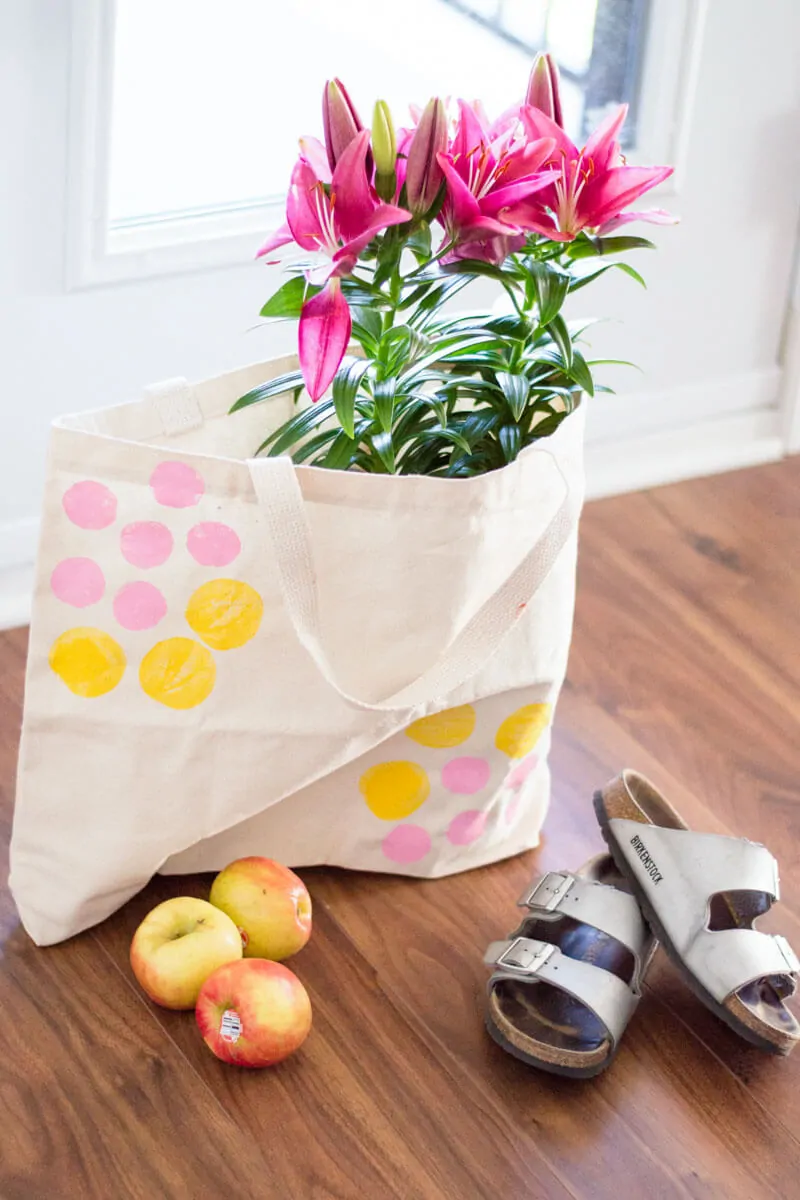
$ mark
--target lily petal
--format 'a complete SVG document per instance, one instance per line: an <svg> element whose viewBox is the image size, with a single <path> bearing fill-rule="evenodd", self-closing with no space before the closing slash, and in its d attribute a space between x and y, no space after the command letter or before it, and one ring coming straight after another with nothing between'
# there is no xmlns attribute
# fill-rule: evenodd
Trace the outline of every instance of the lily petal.
<svg viewBox="0 0 800 1200"><path fill-rule="evenodd" d="M673 174L672 167L618 167L591 179L580 196L579 209L582 224L590 226L600 225L619 215L626 206Z"/></svg>
<svg viewBox="0 0 800 1200"><path fill-rule="evenodd" d="M463 170L463 163L468 163L469 159L476 154L488 153L489 159L487 171L494 168L496 161L489 147L479 118L471 106L464 100L458 100L460 115L455 136L450 147L450 154L455 164Z"/></svg>
<svg viewBox="0 0 800 1200"><path fill-rule="evenodd" d="M301 155L309 164L320 181L327 184L331 182L332 176L325 147L319 139L309 136L303 136L299 140Z"/></svg>
<svg viewBox="0 0 800 1200"><path fill-rule="evenodd" d="M331 279L322 291L304 303L300 317L298 340L299 359L306 387L312 401L317 401L324 393L332 381L345 354L350 337L352 321L349 308L343 295L338 279Z"/></svg>
<svg viewBox="0 0 800 1200"><path fill-rule="evenodd" d="M284 223L278 230L271 234L257 252L256 258L259 258L273 250L294 241L294 237L288 224Z"/></svg>
<svg viewBox="0 0 800 1200"><path fill-rule="evenodd" d="M610 219L600 226L597 231L599 236L604 236L631 222L640 221L661 225L673 225L678 223L679 219L668 211L661 209L653 209L640 212L632 212L622 213Z"/></svg>
<svg viewBox="0 0 800 1200"><path fill-rule="evenodd" d="M584 148L584 156L586 160L593 162L596 170L600 171L617 166L617 162L613 160L619 155L618 144L618 135L626 118L628 110L628 104L622 104L606 118L590 136Z"/></svg>
<svg viewBox="0 0 800 1200"><path fill-rule="evenodd" d="M355 259L360 253L378 233L390 226L414 219L409 211L390 204L380 204L374 210L367 226L355 237L346 242L334 255L334 261L338 262L345 258L351 257ZM337 270L337 274L348 273Z"/></svg>
<svg viewBox="0 0 800 1200"><path fill-rule="evenodd" d="M495 188L480 201L480 206L483 213L489 215L499 215L500 210L512 207L551 184L553 180L559 177L559 173L555 171L544 171L527 178L521 179L502 187Z"/></svg>
<svg viewBox="0 0 800 1200"><path fill-rule="evenodd" d="M362 233L369 224L376 205L368 179L366 161L370 137L369 130L362 130L348 145L339 159L333 174L331 189L331 200L337 235L346 242Z"/></svg>
<svg viewBox="0 0 800 1200"><path fill-rule="evenodd" d="M543 164L552 158L556 148L555 138L542 138L530 142L521 149L508 155L507 161L503 163L501 178L503 186L525 177L535 174Z"/></svg>
<svg viewBox="0 0 800 1200"><path fill-rule="evenodd" d="M509 229L498 221L484 215L479 204L459 174L449 155L438 154L437 158L447 183L448 224L456 230L484 231L488 233L508 234Z"/></svg>
<svg viewBox="0 0 800 1200"><path fill-rule="evenodd" d="M328 202L322 189L322 185L307 161L301 157L294 167L287 200L287 222L295 241L305 250L318 250L321 242L327 240L321 224L320 205L327 208Z"/></svg>
<svg viewBox="0 0 800 1200"><path fill-rule="evenodd" d="M570 161L578 158L580 154L579 150L557 123L535 107L525 104L520 110L520 116L529 139L551 138L555 140L556 146L553 157L559 157L563 154Z"/></svg>

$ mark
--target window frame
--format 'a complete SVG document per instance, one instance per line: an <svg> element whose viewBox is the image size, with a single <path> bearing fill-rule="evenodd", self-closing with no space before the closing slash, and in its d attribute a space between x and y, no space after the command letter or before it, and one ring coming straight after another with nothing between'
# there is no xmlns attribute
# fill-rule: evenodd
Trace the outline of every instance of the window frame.
<svg viewBox="0 0 800 1200"><path fill-rule="evenodd" d="M67 159L67 212L65 258L68 291L136 280L243 265L252 259L259 237L284 221L283 197L143 221L115 231L110 242L107 222L116 0L71 0L71 69ZM659 190L660 196L675 196L681 187L708 0L651 0L641 78L649 80L639 99L637 144L628 155L628 162L674 163L676 170L668 184Z"/></svg>

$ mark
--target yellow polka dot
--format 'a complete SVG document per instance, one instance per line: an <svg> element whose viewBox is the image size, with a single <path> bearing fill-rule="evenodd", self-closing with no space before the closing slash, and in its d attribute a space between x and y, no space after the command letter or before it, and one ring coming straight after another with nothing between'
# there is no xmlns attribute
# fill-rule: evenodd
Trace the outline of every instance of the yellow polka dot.
<svg viewBox="0 0 800 1200"><path fill-rule="evenodd" d="M100 629L88 627L77 627L62 633L52 645L49 656L50 666L72 693L85 698L94 698L109 693L120 681L126 668L126 658L122 647L111 637Z"/></svg>
<svg viewBox="0 0 800 1200"><path fill-rule="evenodd" d="M411 724L405 731L407 736L419 744L432 748L449 748L460 744L467 740L474 731L476 720L475 709L470 705L462 705L421 719Z"/></svg>
<svg viewBox="0 0 800 1200"><path fill-rule="evenodd" d="M509 716L500 726L494 743L499 750L514 759L524 758L535 746L543 731L549 723L552 706L544 702L521 707Z"/></svg>
<svg viewBox="0 0 800 1200"><path fill-rule="evenodd" d="M197 706L206 699L214 687L216 671L215 662L209 650L190 638L174 637L157 643L145 656L140 664L139 677L142 688L149 697L171 708L182 710Z"/></svg>
<svg viewBox="0 0 800 1200"><path fill-rule="evenodd" d="M214 579L199 587L190 598L186 611L186 619L193 630L211 649L224 650L238 648L251 639L257 632L263 615L263 603L259 594L245 582L229 579Z"/></svg>
<svg viewBox="0 0 800 1200"><path fill-rule="evenodd" d="M396 761L376 765L365 772L360 779L360 789L370 810L379 818L385 820L397 820L405 818L415 812L429 796L430 784L426 772L414 762Z"/></svg>

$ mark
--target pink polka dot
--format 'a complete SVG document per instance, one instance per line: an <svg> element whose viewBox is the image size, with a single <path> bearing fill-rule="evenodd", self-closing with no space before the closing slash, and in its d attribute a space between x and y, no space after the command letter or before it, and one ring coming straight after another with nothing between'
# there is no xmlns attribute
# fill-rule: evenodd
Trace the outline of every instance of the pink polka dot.
<svg viewBox="0 0 800 1200"><path fill-rule="evenodd" d="M162 505L174 508L190 507L197 504L205 489L205 484L201 476L192 468L186 464L178 461L169 461L158 464L150 478L150 484L157 502Z"/></svg>
<svg viewBox="0 0 800 1200"><path fill-rule="evenodd" d="M78 608L90 606L102 600L105 589L105 581L103 573L98 564L89 558L69 558L58 563L51 575L51 588L56 597L63 602Z"/></svg>
<svg viewBox="0 0 800 1200"><path fill-rule="evenodd" d="M70 521L81 528L89 530L99 530L107 527L115 521L117 509L117 499L107 486L93 481L82 481L71 486L63 496L62 505Z"/></svg>
<svg viewBox="0 0 800 1200"><path fill-rule="evenodd" d="M462 846L470 844L478 839L483 833L486 822L486 813L479 810L466 810L457 815L450 823L447 830L447 838L454 845Z"/></svg>
<svg viewBox="0 0 800 1200"><path fill-rule="evenodd" d="M235 531L225 524L214 522L205 522L194 526L187 535L187 547L192 557L201 565L219 567L228 565L237 557L241 550L241 542Z"/></svg>
<svg viewBox="0 0 800 1200"><path fill-rule="evenodd" d="M431 847L431 837L423 827L411 824L404 824L395 827L383 840L382 845L383 854L393 862L406 864L419 861L426 856Z"/></svg>
<svg viewBox="0 0 800 1200"><path fill-rule="evenodd" d="M113 609L116 620L123 628L133 631L151 629L161 621L167 612L167 603L160 590L148 582L138 581L121 586L114 599Z"/></svg>
<svg viewBox="0 0 800 1200"><path fill-rule="evenodd" d="M456 794L472 795L484 788L488 783L491 773L491 765L486 759L471 757L460 757L451 760L445 765L442 771L442 784L449 791Z"/></svg>
<svg viewBox="0 0 800 1200"><path fill-rule="evenodd" d="M137 567L144 568L162 565L169 557L173 547L173 537L168 528L159 522L135 522L123 528L120 537L121 552L126 561Z"/></svg>
<svg viewBox="0 0 800 1200"><path fill-rule="evenodd" d="M531 754L516 766L508 775L505 782L508 787L514 790L520 789L524 784L530 775L538 766L539 760L537 755Z"/></svg>

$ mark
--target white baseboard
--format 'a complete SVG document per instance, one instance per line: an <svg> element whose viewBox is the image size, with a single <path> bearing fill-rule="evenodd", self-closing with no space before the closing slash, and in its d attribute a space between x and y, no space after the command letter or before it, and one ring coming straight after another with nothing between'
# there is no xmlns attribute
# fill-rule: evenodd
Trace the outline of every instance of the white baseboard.
<svg viewBox="0 0 800 1200"><path fill-rule="evenodd" d="M586 449L587 498L596 499L779 460L786 453L780 410L776 409L737 414L681 428L607 441L591 441Z"/></svg>
<svg viewBox="0 0 800 1200"><path fill-rule="evenodd" d="M776 403L781 371L775 368L701 385L691 385L669 393L613 396L600 395L590 402L590 418L586 453L588 498L594 499L778 460L786 453L786 420ZM35 553L38 536L38 519L29 518L0 525L0 629L28 623Z"/></svg>

